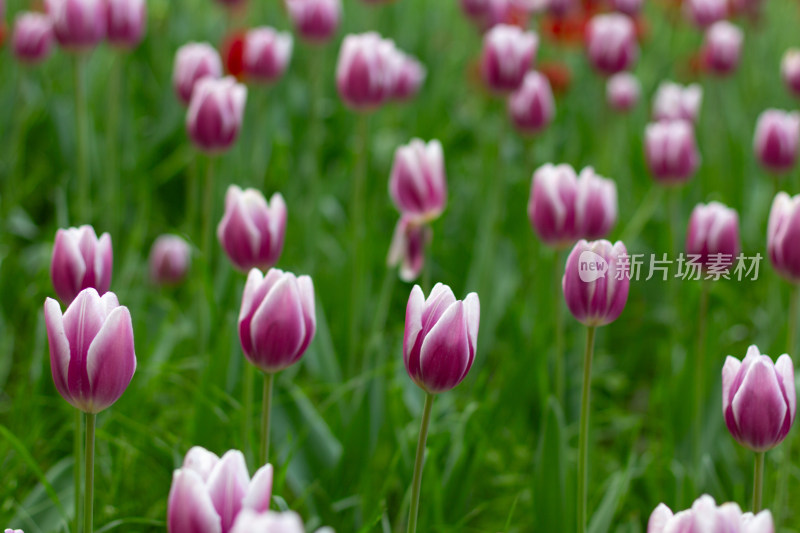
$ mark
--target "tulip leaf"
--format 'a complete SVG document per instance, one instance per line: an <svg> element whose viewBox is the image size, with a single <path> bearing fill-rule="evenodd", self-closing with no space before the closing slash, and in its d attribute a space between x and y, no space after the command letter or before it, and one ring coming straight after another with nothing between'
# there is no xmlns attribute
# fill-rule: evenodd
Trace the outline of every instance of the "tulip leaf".
<svg viewBox="0 0 800 533"><path fill-rule="evenodd" d="M588 533L607 533L611 530L612 523L617 511L627 495L629 490L634 464L634 455L630 456L626 470L614 472L605 485L604 496L597 510L592 516L589 524Z"/></svg>
<svg viewBox="0 0 800 533"><path fill-rule="evenodd" d="M546 415L543 419L541 434L537 450L534 474L534 498L539 512L536 517L537 531L567 531L565 502L569 501L566 492L566 461L565 454L566 446L564 417L558 401L552 395L547 402Z"/></svg>

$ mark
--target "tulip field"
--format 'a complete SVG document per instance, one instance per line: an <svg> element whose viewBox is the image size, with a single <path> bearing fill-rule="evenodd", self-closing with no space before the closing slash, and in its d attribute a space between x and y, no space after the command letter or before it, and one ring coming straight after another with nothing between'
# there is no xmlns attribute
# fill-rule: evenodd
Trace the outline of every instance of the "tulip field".
<svg viewBox="0 0 800 533"><path fill-rule="evenodd" d="M795 371L800 345L800 3L780 0L0 0L0 528L7 533L353 533L800 533L800 452Z"/></svg>

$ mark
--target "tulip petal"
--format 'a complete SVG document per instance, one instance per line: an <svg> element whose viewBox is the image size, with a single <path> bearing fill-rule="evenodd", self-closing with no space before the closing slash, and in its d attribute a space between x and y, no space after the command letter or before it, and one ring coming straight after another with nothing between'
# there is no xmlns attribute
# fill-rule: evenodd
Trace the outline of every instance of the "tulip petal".
<svg viewBox="0 0 800 533"><path fill-rule="evenodd" d="M239 326L240 340L245 354L252 354L253 350L252 342L251 327L253 316L266 295L278 280L282 278L284 273L278 269L272 269L264 276L256 267L250 271L247 282L245 286L239 318Z"/></svg>
<svg viewBox="0 0 800 533"><path fill-rule="evenodd" d="M299 354L303 354L306 350L313 339L316 331L315 300L314 288L312 279L306 275L297 277L297 282L305 327L305 338L299 349Z"/></svg>
<svg viewBox="0 0 800 533"><path fill-rule="evenodd" d="M70 351L69 342L64 329L62 312L58 302L51 298L47 298L44 307L46 327L50 349L50 357L51 371L55 386L58 391L68 402L72 403L68 383L68 374L70 359Z"/></svg>
<svg viewBox="0 0 800 533"><path fill-rule="evenodd" d="M200 446L194 446L186 453L183 463L183 468L191 470L198 474L205 483L210 474L219 462L219 457L212 452Z"/></svg>
<svg viewBox="0 0 800 533"><path fill-rule="evenodd" d="M90 404L92 409L88 412L98 413L116 402L129 385L136 368L136 360L134 348L133 328L129 311L126 307L117 307L111 312L89 348L86 363L91 395Z"/></svg>
<svg viewBox="0 0 800 533"><path fill-rule="evenodd" d="M222 533L220 518L215 509L210 496L200 476L192 470L182 469L174 473L168 500L168 515L167 520L169 533Z"/></svg>
<svg viewBox="0 0 800 533"><path fill-rule="evenodd" d="M467 295L464 301L464 309L465 319L469 344L469 359L462 380L466 374L472 366L477 348L477 343L480 320L480 304L478 295L474 292Z"/></svg>
<svg viewBox="0 0 800 533"><path fill-rule="evenodd" d="M65 304L69 304L80 291L87 268L88 268L78 246L77 240L73 238L69 230L59 229L56 234L51 263L51 279L55 290L59 297Z"/></svg>
<svg viewBox="0 0 800 533"><path fill-rule="evenodd" d="M743 516L741 524L741 533L774 533L775 530L773 518L769 510L764 510L754 516L750 513L747 513Z"/></svg>
<svg viewBox="0 0 800 533"><path fill-rule="evenodd" d="M287 274L276 283L255 312L251 326L251 336L254 354L259 354L253 362L265 372L275 372L294 363L298 355L298 351L305 339L306 333L299 292L295 278Z"/></svg>
<svg viewBox="0 0 800 533"><path fill-rule="evenodd" d="M220 461L211 473L207 483L207 487L210 498L221 520L222 531L226 532L230 530L236 517L242 508L243 500L247 491L250 480L244 456L239 450L230 450L224 454Z"/></svg>
<svg viewBox="0 0 800 533"><path fill-rule="evenodd" d="M273 467L270 463L262 467L254 474L242 503L243 509L249 509L260 513L268 511L270 505L273 483Z"/></svg>
<svg viewBox="0 0 800 533"><path fill-rule="evenodd" d="M456 300L455 295L450 287L441 283L437 283L432 290L429 296L425 302L422 319L423 334L427 334L444 313Z"/></svg>
<svg viewBox="0 0 800 533"><path fill-rule="evenodd" d="M737 425L741 433L741 441L756 451L764 451L773 447L777 444L776 440L782 427L787 410L787 405L785 401L772 363L768 356L763 356L753 363L746 375L732 402L732 410Z"/></svg>
<svg viewBox="0 0 800 533"><path fill-rule="evenodd" d="M666 524L673 516L672 512L665 504L661 503L655 509L650 516L647 527L647 533L664 533Z"/></svg>
<svg viewBox="0 0 800 533"><path fill-rule="evenodd" d="M420 366L422 378L427 390L433 393L442 392L453 388L463 379L469 360L469 354L470 350L463 302L456 302L448 308L426 336L423 341L420 353Z"/></svg>
<svg viewBox="0 0 800 533"><path fill-rule="evenodd" d="M784 421L784 426L781 432L782 438L787 435L795 419L797 398L796 395L793 362L791 358L788 354L784 354L778 358L775 367L777 376L781 386L788 409L787 415Z"/></svg>
<svg viewBox="0 0 800 533"><path fill-rule="evenodd" d="M111 237L108 233L103 233L98 241L94 251L95 287L101 295L105 294L109 289L111 283L113 267L113 257Z"/></svg>
<svg viewBox="0 0 800 533"><path fill-rule="evenodd" d="M419 349L415 350L422 328L422 316L425 304L425 300L422 290L419 285L415 285L412 290L407 304L403 348L404 363L410 376L415 380L419 375Z"/></svg>
<svg viewBox="0 0 800 533"><path fill-rule="evenodd" d="M742 364L739 360L731 356L728 356L724 364L722 371L722 399L723 415L726 416L730 408L735 391L732 387L735 379L738 374Z"/></svg>

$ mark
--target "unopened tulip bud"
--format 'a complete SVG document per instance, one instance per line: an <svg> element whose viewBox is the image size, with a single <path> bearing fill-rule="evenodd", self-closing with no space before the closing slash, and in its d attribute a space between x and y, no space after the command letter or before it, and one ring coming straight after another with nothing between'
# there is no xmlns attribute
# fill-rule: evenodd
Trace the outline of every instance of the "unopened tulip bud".
<svg viewBox="0 0 800 533"><path fill-rule="evenodd" d="M786 354L779 357L775 364L768 355L761 355L757 346L751 346L742 362L728 355L722 371L722 389L723 413L727 427L736 441L743 446L757 452L762 452L773 448L782 442L790 430L796 416L796 402L795 379L792 359Z"/></svg>
<svg viewBox="0 0 800 533"><path fill-rule="evenodd" d="M188 43L178 49L174 62L173 73L173 87L181 102L188 105L191 99L192 93L196 84L199 80L207 77L218 78L222 76L222 63L219 53L209 43Z"/></svg>
<svg viewBox="0 0 800 533"><path fill-rule="evenodd" d="M107 38L110 43L121 48L128 49L132 48L140 43L144 35L146 23L146 0L107 0Z"/></svg>
<svg viewBox="0 0 800 533"><path fill-rule="evenodd" d="M608 240L601 240L590 242L581 239L575 246L568 257L562 283L563 293L569 310L578 321L589 327L603 326L613 322L618 318L624 309L627 301L630 282L629 272L630 264L624 244L619 241L612 245Z"/></svg>
<svg viewBox="0 0 800 533"><path fill-rule="evenodd" d="M526 74L522 84L508 99L508 109L511 119L518 130L527 134L533 134L541 131L552 122L555 112L555 104L550 84L547 77L538 72L532 71Z"/></svg>
<svg viewBox="0 0 800 533"><path fill-rule="evenodd" d="M241 127L247 94L247 90L245 86L236 82L234 78L230 77L218 79L207 77L198 81L193 92L187 113L186 126L190 137L197 148L211 154L219 153L229 149L237 138Z"/></svg>
<svg viewBox="0 0 800 533"><path fill-rule="evenodd" d="M484 83L491 90L497 93L508 93L520 87L528 70L533 65L538 46L538 37L533 31L525 31L515 26L501 24L494 27L484 36L481 60L481 70Z"/></svg>
<svg viewBox="0 0 800 533"><path fill-rule="evenodd" d="M797 96L800 96L800 49L794 48L786 51L782 59L781 66L781 72L784 82L791 92Z"/></svg>
<svg viewBox="0 0 800 533"><path fill-rule="evenodd" d="M399 101L407 101L417 95L427 75L425 67L415 58L399 51L400 59L396 76L395 84L393 89L392 98Z"/></svg>
<svg viewBox="0 0 800 533"><path fill-rule="evenodd" d="M391 269L400 265L399 276L404 282L411 282L418 277L424 266L424 255L426 247L432 239L432 231L426 224L413 220L409 217L404 215L399 221L395 229L387 260L387 264Z"/></svg>
<svg viewBox="0 0 800 533"><path fill-rule="evenodd" d="M696 172L700 162L700 156L697 149L694 130L691 124L685 121L676 120L669 122L660 122L648 124L645 134L645 155L651 173L655 180L665 185L671 185L684 183L690 179Z"/></svg>
<svg viewBox="0 0 800 533"><path fill-rule="evenodd" d="M327 42L335 33L340 23L342 7L341 0L287 0L288 12L296 30L303 39L315 43Z"/></svg>
<svg viewBox="0 0 800 533"><path fill-rule="evenodd" d="M691 215L687 232L686 251L691 256L699 256L699 264L706 270L713 269L718 272L727 271L734 262L741 251L741 245L739 235L739 218L736 211L718 202L711 202L707 205L698 204L694 209Z"/></svg>
<svg viewBox="0 0 800 533"><path fill-rule="evenodd" d="M629 16L619 13L595 15L586 26L586 46L589 59L595 69L605 75L611 75L629 69L635 62L638 57L638 44L634 25Z"/></svg>
<svg viewBox="0 0 800 533"><path fill-rule="evenodd" d="M106 9L104 0L46 0L45 5L47 13L51 18L56 39L61 46L67 49L75 51L83 51L93 48L106 36Z"/></svg>
<svg viewBox="0 0 800 533"><path fill-rule="evenodd" d="M92 287L81 292L63 314L57 301L48 298L45 303L45 320L50 348L51 370L56 389L66 401L79 410L94 414L103 411L117 401L128 387L136 368L136 361L131 317L127 308L120 306L116 294L109 292L101 297Z"/></svg>
<svg viewBox="0 0 800 533"><path fill-rule="evenodd" d="M85 225L78 228L59 229L56 234L51 261L50 273L55 292L64 304L69 304L83 289L94 288L101 296L108 291L111 281L113 261L111 238L108 233L103 233L99 239L91 226Z"/></svg>
<svg viewBox="0 0 800 533"><path fill-rule="evenodd" d="M480 317L480 305L477 293L471 293L462 301L456 299L450 287L437 282L426 300L420 287L416 284L411 292L407 306L403 347L404 364L411 379L421 388L431 394L445 392L455 387L465 378L473 363L476 351Z"/></svg>
<svg viewBox="0 0 800 533"><path fill-rule="evenodd" d="M727 15L727 0L686 0L683 5L685 14L688 19L697 26L704 28L709 26L716 22L724 19Z"/></svg>
<svg viewBox="0 0 800 533"><path fill-rule="evenodd" d="M789 171L795 165L800 147L800 111L787 112L775 109L768 109L759 116L754 137L754 150L761 164L770 171L777 173L783 173Z"/></svg>
<svg viewBox="0 0 800 533"><path fill-rule="evenodd" d="M607 82L606 89L607 102L612 109L622 112L628 111L635 107L639 100L641 92L641 86L638 80L633 74L626 72L621 72L610 77Z"/></svg>
<svg viewBox="0 0 800 533"><path fill-rule="evenodd" d="M444 210L447 199L447 186L442 145L437 139L426 143L419 139L414 139L407 145L401 146L396 150L389 183L389 190L393 203L400 212L419 222L426 222L436 219Z"/></svg>
<svg viewBox="0 0 800 533"><path fill-rule="evenodd" d="M18 15L15 21L12 38L13 52L20 61L31 64L39 63L47 58L51 52L54 39L52 22L49 16L39 13L27 12Z"/></svg>
<svg viewBox="0 0 800 533"><path fill-rule="evenodd" d="M701 86L697 84L683 86L666 80L660 84L654 97L653 108L653 118L658 121L679 120L685 120L695 123L699 115L703 95Z"/></svg>
<svg viewBox="0 0 800 533"><path fill-rule="evenodd" d="M337 65L336 76L337 89L344 103L355 110L369 110L377 108L393 95L399 66L401 59L393 41L381 38L377 33L371 32L358 35L347 35L341 46Z"/></svg>
<svg viewBox="0 0 800 533"><path fill-rule="evenodd" d="M154 243L149 257L151 279L156 283L162 285L173 285L182 282L187 273L191 258L191 251L188 243L182 238L176 235L161 235Z"/></svg>
<svg viewBox="0 0 800 533"><path fill-rule="evenodd" d="M723 20L715 23L706 30L703 48L703 56L706 66L713 72L722 75L732 73L738 66L744 37L743 32L735 25Z"/></svg>
<svg viewBox="0 0 800 533"><path fill-rule="evenodd" d="M244 39L243 62L244 72L248 79L262 83L272 83L283 75L290 60L293 46L293 40L291 34L284 32L280 32L268 27L262 27L248 31Z"/></svg>
<svg viewBox="0 0 800 533"><path fill-rule="evenodd" d="M779 192L772 205L768 224L767 249L772 264L776 271L786 280L795 284L800 284L800 255L797 244L800 240L800 195L791 197L784 192Z"/></svg>

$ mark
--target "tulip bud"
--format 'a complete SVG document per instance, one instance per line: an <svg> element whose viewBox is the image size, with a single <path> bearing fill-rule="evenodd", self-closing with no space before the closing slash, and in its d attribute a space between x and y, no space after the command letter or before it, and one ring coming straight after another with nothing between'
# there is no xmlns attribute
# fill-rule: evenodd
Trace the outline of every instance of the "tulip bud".
<svg viewBox="0 0 800 533"><path fill-rule="evenodd" d="M547 77L538 72L531 71L526 74L522 84L509 98L508 103L509 114L516 128L523 133L532 134L539 132L548 126L552 121L555 111L555 104L551 88Z"/></svg>
<svg viewBox="0 0 800 533"><path fill-rule="evenodd" d="M729 431L738 443L756 452L763 452L773 448L782 442L790 430L795 418L796 410L796 397L794 372L792 359L786 354L780 356L774 365L769 356L760 354L759 349L754 345L749 348L743 362L728 355L722 370L722 387L723 415Z"/></svg>
<svg viewBox="0 0 800 533"><path fill-rule="evenodd" d="M697 170L700 162L700 156L697 149L693 126L685 121L677 120L669 122L660 122L648 124L645 134L645 154L650 171L655 180L665 185L671 185L684 183L690 179Z"/></svg>
<svg viewBox="0 0 800 533"><path fill-rule="evenodd" d="M485 34L483 41L483 49L481 59L481 70L484 83L491 90L497 93L508 93L519 88L528 69L532 67L538 47L538 36L533 31L525 31L515 26L501 24L494 27Z"/></svg>
<svg viewBox="0 0 800 533"><path fill-rule="evenodd" d="M158 285L168 285L179 284L186 276L191 258L191 252L188 243L182 238L176 235L162 235L155 240L150 255L150 272L152 280Z"/></svg>
<svg viewBox="0 0 800 533"><path fill-rule="evenodd" d="M629 16L634 17L641 11L644 0L612 0L611 4L614 10L625 14Z"/></svg>
<svg viewBox="0 0 800 533"><path fill-rule="evenodd" d="M46 11L53 23L53 28L56 39L61 46L72 51L83 51L93 48L106 36L106 11L104 0L45 0Z"/></svg>
<svg viewBox="0 0 800 533"><path fill-rule="evenodd" d="M638 44L634 25L630 17L620 13L608 13L594 16L586 26L585 38L588 57L593 67L603 75L611 75L628 69L634 64L638 57Z"/></svg>
<svg viewBox="0 0 800 533"><path fill-rule="evenodd" d="M718 202L711 202L707 205L699 204L694 208L689 221L686 248L688 254L699 256L699 263L706 269L713 269L726 272L734 262L741 250L741 245L739 235L739 218L736 211Z"/></svg>
<svg viewBox="0 0 800 533"><path fill-rule="evenodd" d="M574 317L580 322L589 327L603 326L614 322L624 310L628 296L630 281L629 273L630 263L624 244L619 241L612 245L608 240L601 240L590 242L581 239L575 246L568 257L562 283L562 288L567 306Z"/></svg>
<svg viewBox="0 0 800 533"><path fill-rule="evenodd" d="M279 193L275 193L268 204L262 193L254 189L243 190L232 184L227 190L225 202L225 213L217 228L217 238L234 266L241 271L246 272L253 268L268 269L277 262L283 249L287 215L285 202Z"/></svg>
<svg viewBox="0 0 800 533"><path fill-rule="evenodd" d="M795 164L800 146L800 112L786 112L775 109L768 109L759 116L754 137L754 148L756 155L763 166L774 173L782 173L791 170Z"/></svg>
<svg viewBox="0 0 800 533"><path fill-rule="evenodd" d="M66 401L76 408L87 413L97 414L109 407L119 399L128 386L136 369L132 323L128 308L120 306L116 294L109 292L101 297L94 288L89 288L82 291L63 315L57 301L47 297L44 308L46 326L50 348L51 371L56 389Z"/></svg>
<svg viewBox="0 0 800 533"><path fill-rule="evenodd" d="M800 284L800 255L796 244L800 241L800 195L791 197L784 192L779 192L775 198L771 209L768 226L768 243L767 247L769 256L775 270L786 280L795 284Z"/></svg>
<svg viewBox="0 0 800 533"><path fill-rule="evenodd" d="M427 75L425 67L415 58L407 54L400 52L399 55L400 59L392 95L393 100L404 101L412 99L419 91Z"/></svg>
<svg viewBox="0 0 800 533"><path fill-rule="evenodd" d="M632 74L625 72L621 72L610 77L607 82L606 87L606 95L609 106L614 110L622 112L628 111L635 107L639 100L641 91L641 86L637 78Z"/></svg>
<svg viewBox="0 0 800 533"><path fill-rule="evenodd" d="M146 5L145 0L107 0L107 38L110 43L124 49L131 49L140 43L144 35L146 23Z"/></svg>
<svg viewBox="0 0 800 533"><path fill-rule="evenodd" d="M287 6L289 15L297 32L306 40L313 43L322 43L332 38L340 23L342 7L341 0L287 0Z"/></svg>
<svg viewBox="0 0 800 533"><path fill-rule="evenodd" d="M419 222L429 222L439 217L445 207L447 198L447 186L443 152L441 144L438 140L433 140L426 144L421 139L413 139L408 145L400 146L395 152L389 185L389 190L393 203L400 212Z"/></svg>
<svg viewBox="0 0 800 533"><path fill-rule="evenodd" d="M53 27L49 16L40 13L26 12L17 16L14 26L12 40L14 54L21 62L32 64L38 63L46 59L51 52L54 39Z"/></svg>
<svg viewBox="0 0 800 533"><path fill-rule="evenodd" d="M781 64L781 73L784 81L788 89L797 96L800 96L800 49L793 48L787 50L784 54Z"/></svg>
<svg viewBox="0 0 800 533"><path fill-rule="evenodd" d="M355 110L371 110L378 107L391 97L394 91L400 58L393 41L381 38L377 33L371 32L358 35L348 35L344 40L340 49L336 74L337 89L344 103Z"/></svg>
<svg viewBox="0 0 800 533"><path fill-rule="evenodd" d="M432 230L424 223L415 221L405 215L399 220L395 229L387 260L387 266L393 268L400 265L399 276L405 282L411 282L418 277L424 265L424 257L425 249L432 239Z"/></svg>
<svg viewBox="0 0 800 533"><path fill-rule="evenodd" d="M181 102L188 105L197 82L205 77L218 78L222 76L222 63L218 52L209 43L189 43L179 48L176 54L173 73L173 86L176 93Z"/></svg>
<svg viewBox="0 0 800 533"><path fill-rule="evenodd" d="M450 287L437 282L426 301L420 285L415 285L411 292L407 306L403 347L404 364L411 379L421 388L432 395L450 390L459 384L466 376L473 363L477 346L480 315L480 305L477 293L470 293L462 302L456 299Z"/></svg>
<svg viewBox="0 0 800 533"><path fill-rule="evenodd" d="M722 75L731 73L738 67L744 35L738 27L724 20L715 23L706 30L703 48L703 56L705 64L712 72Z"/></svg>
<svg viewBox="0 0 800 533"><path fill-rule="evenodd" d="M218 79L207 77L198 81L193 91L187 114L186 125L188 133L197 148L211 154L219 153L229 149L237 138L240 130L247 96L247 90L245 86L236 82L234 78L230 77Z"/></svg>
<svg viewBox="0 0 800 533"><path fill-rule="evenodd" d="M239 335L243 350L248 360L265 373L275 373L295 364L303 355L314 336L316 327L314 291L313 282L309 276L299 276L276 269L271 269L265 276L257 269L252 269L245 285L239 320Z"/></svg>
<svg viewBox="0 0 800 533"><path fill-rule="evenodd" d="M244 39L243 62L244 71L248 79L262 83L272 83L284 74L291 56L293 45L293 40L291 34L284 32L280 32L268 27L262 27L248 31Z"/></svg>
<svg viewBox="0 0 800 533"><path fill-rule="evenodd" d="M718 21L725 19L727 15L727 0L686 0L683 5L685 14L688 20L697 26L703 28L707 27Z"/></svg>
<svg viewBox="0 0 800 533"><path fill-rule="evenodd" d="M55 292L65 304L69 304L82 290L90 287L96 289L101 295L107 292L110 286L113 261L111 238L106 232L98 239L92 226L85 225L78 228L59 229L56 234L52 255L50 273Z"/></svg>
<svg viewBox="0 0 800 533"><path fill-rule="evenodd" d="M653 116L656 121L685 120L695 123L698 117L702 101L702 87L696 83L684 87L678 84L666 80L660 84L654 97L653 110Z"/></svg>

